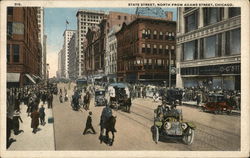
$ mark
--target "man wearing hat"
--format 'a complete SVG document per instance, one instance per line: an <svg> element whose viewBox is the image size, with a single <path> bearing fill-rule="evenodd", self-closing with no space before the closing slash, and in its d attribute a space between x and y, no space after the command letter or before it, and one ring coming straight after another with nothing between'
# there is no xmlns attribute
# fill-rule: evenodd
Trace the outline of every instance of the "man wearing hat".
<svg viewBox="0 0 250 158"><path fill-rule="evenodd" d="M85 131L84 129L83 135L85 135L88 129L91 129L93 133L93 134L97 134L96 133L92 125L92 113L90 110L86 123Z"/></svg>

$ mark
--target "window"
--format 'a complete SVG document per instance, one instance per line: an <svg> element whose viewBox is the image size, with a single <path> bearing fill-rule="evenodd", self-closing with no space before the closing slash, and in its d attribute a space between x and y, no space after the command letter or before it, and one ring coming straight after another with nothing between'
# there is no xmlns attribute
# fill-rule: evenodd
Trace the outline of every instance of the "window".
<svg viewBox="0 0 250 158"><path fill-rule="evenodd" d="M169 36L170 40L175 40L175 33L173 31L170 37Z"/></svg>
<svg viewBox="0 0 250 158"><path fill-rule="evenodd" d="M13 7L8 7L7 10L7 15L13 15Z"/></svg>
<svg viewBox="0 0 250 158"><path fill-rule="evenodd" d="M241 11L239 7L230 7L229 10L229 18L240 15Z"/></svg>
<svg viewBox="0 0 250 158"><path fill-rule="evenodd" d="M8 36L12 36L12 29L13 31L12 26L12 22L8 22L7 25L7 34Z"/></svg>
<svg viewBox="0 0 250 158"><path fill-rule="evenodd" d="M7 44L7 62L10 62L10 44Z"/></svg>
<svg viewBox="0 0 250 158"><path fill-rule="evenodd" d="M198 12L196 11L191 14L185 17L185 32L189 32L193 30L197 29L198 25Z"/></svg>
<svg viewBox="0 0 250 158"><path fill-rule="evenodd" d="M150 44L147 44L147 53L151 53L151 48Z"/></svg>
<svg viewBox="0 0 250 158"><path fill-rule="evenodd" d="M224 9L222 8L204 8L204 24L205 26L208 25L221 21L223 16Z"/></svg>
<svg viewBox="0 0 250 158"><path fill-rule="evenodd" d="M153 45L153 53L156 54L157 52L157 46L155 45Z"/></svg>
<svg viewBox="0 0 250 158"><path fill-rule="evenodd" d="M157 31L155 30L153 34L153 39L157 39Z"/></svg>
<svg viewBox="0 0 250 158"><path fill-rule="evenodd" d="M118 20L122 19L121 18L120 14L119 16L118 14Z"/></svg>
<svg viewBox="0 0 250 158"><path fill-rule="evenodd" d="M184 61L189 60L194 60L196 58L197 52L197 40L193 40L195 41L188 42L183 44L183 59Z"/></svg>
<svg viewBox="0 0 250 158"><path fill-rule="evenodd" d="M212 36L202 39L200 43L200 47L202 47L200 51L200 58L208 58L221 56L222 35L221 34L217 34L217 35Z"/></svg>
<svg viewBox="0 0 250 158"><path fill-rule="evenodd" d="M163 40L163 33L161 31L159 34L159 39L162 40Z"/></svg>
<svg viewBox="0 0 250 158"><path fill-rule="evenodd" d="M145 39L146 35L147 37L146 31L144 28L142 31L142 38Z"/></svg>
<svg viewBox="0 0 250 158"><path fill-rule="evenodd" d="M169 47L170 46L166 45L165 50L165 54L168 54L169 52Z"/></svg>
<svg viewBox="0 0 250 158"><path fill-rule="evenodd" d="M171 46L171 53L174 54L175 48L175 46Z"/></svg>
<svg viewBox="0 0 250 158"><path fill-rule="evenodd" d="M146 52L145 45L146 44L142 44L142 53L145 53Z"/></svg>
<svg viewBox="0 0 250 158"><path fill-rule="evenodd" d="M229 55L240 54L241 42L241 38L240 31L241 33L240 29L236 29L234 30L233 30L226 32L226 55Z"/></svg>
<svg viewBox="0 0 250 158"><path fill-rule="evenodd" d="M169 36L169 33L167 31L165 35L165 40L168 40L169 38L168 34Z"/></svg>
<svg viewBox="0 0 250 158"><path fill-rule="evenodd" d="M161 54L163 52L162 47L162 45L159 45L159 54Z"/></svg>
<svg viewBox="0 0 250 158"><path fill-rule="evenodd" d="M15 62L19 62L19 45L14 44L12 47L13 47L13 61Z"/></svg>
<svg viewBox="0 0 250 158"><path fill-rule="evenodd" d="M128 17L124 16L124 20L127 20L127 18Z"/></svg>

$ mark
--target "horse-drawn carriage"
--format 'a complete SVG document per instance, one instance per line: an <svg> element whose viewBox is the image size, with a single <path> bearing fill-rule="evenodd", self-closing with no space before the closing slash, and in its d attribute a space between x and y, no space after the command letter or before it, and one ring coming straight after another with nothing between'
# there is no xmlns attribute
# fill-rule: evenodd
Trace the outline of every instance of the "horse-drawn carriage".
<svg viewBox="0 0 250 158"><path fill-rule="evenodd" d="M108 96L109 94L108 100L109 98L108 104L109 104L111 108L118 110L118 109L125 108L125 111L130 112L130 108L132 104L131 101L130 92L128 87L129 86L123 83L113 83L108 86Z"/></svg>
<svg viewBox="0 0 250 158"><path fill-rule="evenodd" d="M180 109L176 109L175 105L169 106L164 104L164 105L157 106L159 107L153 112L155 113L153 131L153 137L155 142L158 143L159 139L163 137L166 138L173 138L182 139L185 144L192 144L192 143L194 139L194 132L195 128L196 128L194 124L190 122L183 121L183 117L182 112Z"/></svg>

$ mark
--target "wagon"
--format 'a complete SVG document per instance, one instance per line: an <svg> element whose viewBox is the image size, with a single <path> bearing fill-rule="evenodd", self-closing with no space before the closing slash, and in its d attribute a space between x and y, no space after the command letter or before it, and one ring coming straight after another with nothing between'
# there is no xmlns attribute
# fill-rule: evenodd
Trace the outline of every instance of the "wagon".
<svg viewBox="0 0 250 158"><path fill-rule="evenodd" d="M130 92L127 84L123 83L113 83L108 86L108 97L109 99L108 104L109 104L111 108L118 110L118 109L125 108L126 113L127 112L130 112L131 101Z"/></svg>

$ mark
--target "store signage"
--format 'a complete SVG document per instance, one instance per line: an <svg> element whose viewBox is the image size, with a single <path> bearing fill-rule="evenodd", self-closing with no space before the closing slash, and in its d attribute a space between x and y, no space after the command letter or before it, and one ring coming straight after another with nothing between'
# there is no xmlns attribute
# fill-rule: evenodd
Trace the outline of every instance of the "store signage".
<svg viewBox="0 0 250 158"><path fill-rule="evenodd" d="M240 64L227 64L225 65L216 65L206 66L194 67L182 68L181 71L181 75L212 75L229 74L240 74Z"/></svg>

